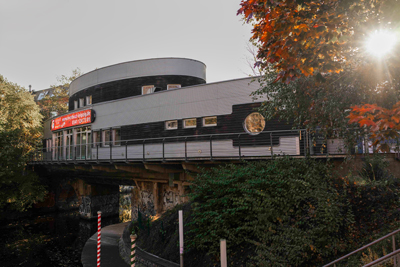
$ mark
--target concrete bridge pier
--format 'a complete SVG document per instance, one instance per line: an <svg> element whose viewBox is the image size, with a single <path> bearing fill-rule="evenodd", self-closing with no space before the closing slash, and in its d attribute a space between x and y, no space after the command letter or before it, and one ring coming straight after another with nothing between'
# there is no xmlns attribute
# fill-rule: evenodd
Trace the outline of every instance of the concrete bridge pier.
<svg viewBox="0 0 400 267"><path fill-rule="evenodd" d="M101 184L89 184L84 181L79 179L74 183L74 187L76 191L79 198L79 212L81 217L85 219L97 219L97 211L102 211L102 217L115 216L119 216L119 185Z"/></svg>
<svg viewBox="0 0 400 267"><path fill-rule="evenodd" d="M137 219L138 213L138 208L143 213L150 216L158 216L177 205L187 201L187 197L185 195L187 192L188 182L184 181L185 173L171 173L169 176L170 180L144 181L138 181L135 188L132 191L132 196L131 200L132 206L132 219Z"/></svg>

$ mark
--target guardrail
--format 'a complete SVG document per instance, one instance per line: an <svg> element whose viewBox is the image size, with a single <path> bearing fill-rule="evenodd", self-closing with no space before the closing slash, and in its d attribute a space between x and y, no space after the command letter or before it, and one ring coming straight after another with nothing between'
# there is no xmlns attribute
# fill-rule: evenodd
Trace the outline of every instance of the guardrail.
<svg viewBox="0 0 400 267"><path fill-rule="evenodd" d="M316 156L333 155L345 155L347 150L342 139L326 139L316 134L311 135L304 129L297 130L267 131L254 135L245 132L237 133L202 135L180 136L157 138L138 139L107 141L81 144L55 146L38 150L33 153L29 162L33 164L52 163L78 163L93 162L97 163L106 162L110 163L117 162L147 161L190 160L241 159L248 158L271 157L279 155L301 156L312 155Z"/></svg>
<svg viewBox="0 0 400 267"><path fill-rule="evenodd" d="M277 154L298 155L305 155L310 144L308 136L305 130L288 130L284 131L279 131L263 132L257 135L251 135L247 133L237 133L202 135L181 136L158 138L136 139L99 142L64 146L55 146L48 148L39 150L32 154L31 163L56 163L69 162L73 163L82 162L94 162L149 161L154 160L161 161L174 160L207 159L212 160L220 158L236 158L240 159L248 157L272 156Z"/></svg>

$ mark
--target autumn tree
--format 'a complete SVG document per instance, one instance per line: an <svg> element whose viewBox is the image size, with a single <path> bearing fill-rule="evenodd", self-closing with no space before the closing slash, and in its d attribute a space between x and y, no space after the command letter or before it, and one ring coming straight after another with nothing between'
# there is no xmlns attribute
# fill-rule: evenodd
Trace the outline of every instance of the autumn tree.
<svg viewBox="0 0 400 267"><path fill-rule="evenodd" d="M371 50L366 40L376 31L395 30L399 25L400 2L393 0L333 0L329 1L317 0L243 0L238 11L253 27L251 40L258 45L257 61L256 65L268 70L273 69L262 80L264 87L254 94L259 96L263 95L271 102L266 109L266 113L297 120L298 125L313 127L318 125L324 129L343 126L345 129L347 123L357 122L362 126L366 125L371 130L396 129L398 125L383 121L383 117L398 114L399 88L398 76L400 71L398 46L393 49L391 54L379 58L374 56L382 47ZM373 118L377 109L382 116L374 119L382 128L372 127L372 122L365 124L365 117ZM374 104L368 108L362 104ZM350 118L346 112L352 110ZM385 133L379 133L375 131L376 135L385 135Z"/></svg>
<svg viewBox="0 0 400 267"><path fill-rule="evenodd" d="M77 68L71 71L73 72L69 76L63 75L57 78L57 82L55 85L51 85L52 91L52 95L46 95L42 100L38 101L38 103L41 109L41 113L43 116L43 120L46 120L50 118L52 112L56 112L58 114L62 114L68 111L68 102L69 96L68 91L70 83L77 78L82 75L81 69Z"/></svg>
<svg viewBox="0 0 400 267"><path fill-rule="evenodd" d="M36 149L41 137L41 121L42 117L38 105L34 102L33 97L28 91L16 84L10 82L0 75L0 210L9 205L14 209L23 210L28 206L40 199L44 197L45 191L44 187L40 184L36 176L26 170L26 166L29 154Z"/></svg>

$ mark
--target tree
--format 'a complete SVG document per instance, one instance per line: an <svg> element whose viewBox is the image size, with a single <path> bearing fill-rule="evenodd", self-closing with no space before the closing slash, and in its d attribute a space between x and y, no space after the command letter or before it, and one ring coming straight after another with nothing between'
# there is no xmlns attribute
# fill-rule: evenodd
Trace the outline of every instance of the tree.
<svg viewBox="0 0 400 267"><path fill-rule="evenodd" d="M330 1L318 0L242 0L238 14L243 14L245 19L253 25L252 35L251 39L259 44L258 59L261 66L266 67L270 64L274 64L274 67L278 73L277 79L287 83L303 76L344 71L347 66L357 67L369 55L365 53L366 48L362 46L362 42L371 30L381 28L390 28L398 26L392 24L399 21L397 15L400 8L400 4L395 0L367 0L363 1L355 0L334 0Z"/></svg>
<svg viewBox="0 0 400 267"><path fill-rule="evenodd" d="M41 137L41 118L39 108L34 101L32 95L22 87L8 81L0 74L0 210L8 205L17 210L24 210L26 207L43 198L45 193L45 189L39 182L36 176L26 170L26 164L30 153L35 150Z"/></svg>
<svg viewBox="0 0 400 267"><path fill-rule="evenodd" d="M313 127L318 126L328 131L334 128L347 128L349 123L358 123L360 116L359 112L368 109L362 104L373 103L379 108L387 109L391 115L397 111L390 108L400 101L400 85L397 80L400 74L399 49L395 49L393 53L379 60L368 53L364 40L375 30L396 29L400 22L397 15L400 10L400 2L393 0L334 0L330 1L316 0L243 0L237 14L243 15L247 22L253 25L252 41L258 44L257 65L269 71L261 80L265 86L254 95L265 95L270 102L268 107L264 106L266 113L296 120L299 126ZM352 116L349 122L348 111L352 111Z"/></svg>
<svg viewBox="0 0 400 267"><path fill-rule="evenodd" d="M75 68L72 72L70 76L61 75L63 76L57 78L57 84L51 86L52 90L52 97L48 94L41 100L38 103L41 109L41 113L43 116L43 120L46 120L50 118L52 112L56 112L58 114L62 114L68 111L68 104L69 96L68 91L70 83L77 78L83 74L79 68Z"/></svg>

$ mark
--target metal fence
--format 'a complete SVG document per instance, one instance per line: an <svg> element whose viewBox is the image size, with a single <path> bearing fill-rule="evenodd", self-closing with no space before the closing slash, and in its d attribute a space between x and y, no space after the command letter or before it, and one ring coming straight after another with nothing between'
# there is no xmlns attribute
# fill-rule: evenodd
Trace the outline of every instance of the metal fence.
<svg viewBox="0 0 400 267"><path fill-rule="evenodd" d="M270 157L278 155L303 156L308 155L345 155L347 150L342 139L332 139L316 138L303 129L297 130L274 131L264 132L254 135L245 132L239 133L182 136L159 138L136 139L98 142L82 144L53 146L35 151L30 158L31 163L48 163L109 162L153 161L194 160L238 159L264 157Z"/></svg>

